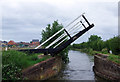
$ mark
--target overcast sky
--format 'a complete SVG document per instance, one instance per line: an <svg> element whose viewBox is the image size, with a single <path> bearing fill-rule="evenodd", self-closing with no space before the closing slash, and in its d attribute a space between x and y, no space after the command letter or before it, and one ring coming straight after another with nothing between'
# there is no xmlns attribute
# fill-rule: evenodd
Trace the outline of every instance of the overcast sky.
<svg viewBox="0 0 120 82"><path fill-rule="evenodd" d="M116 0L113 3L112 0L111 0L108 2L104 0L102 1L95 1L95 0L90 2L86 0L85 1L77 0L3 0L1 3L1 7L2 11L0 12L2 19L0 25L2 24L2 40L7 40L5 41L13 40L17 42L22 41L26 41L28 42L32 40L33 39L37 39L41 40L41 34L40 36L42 29L44 29L47 25L48 24L52 24L54 20L58 20L58 22L63 24L65 26L81 14L85 12L85 14L86 18L91 22L89 23L94 23L95 27L90 30L77 40L76 39L75 43L79 43L85 41L87 41L89 36L93 34L100 36L104 39L102 40L106 40L115 36L118 35L118 1ZM0 32L1 34L1 30L0 28ZM1 39L1 35L0 37Z"/></svg>

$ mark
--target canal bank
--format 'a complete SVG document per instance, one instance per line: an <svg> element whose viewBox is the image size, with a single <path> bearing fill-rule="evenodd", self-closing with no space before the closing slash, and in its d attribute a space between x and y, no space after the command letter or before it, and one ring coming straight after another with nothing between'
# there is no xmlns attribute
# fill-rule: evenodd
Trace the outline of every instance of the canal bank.
<svg viewBox="0 0 120 82"><path fill-rule="evenodd" d="M30 70L30 68L25 70L24 72L25 76L27 76L27 74L31 81L34 77L36 81L37 80L43 80L47 79L52 80L84 80L88 81L89 79L89 81L104 82L108 82L108 81L97 76L100 76L95 74L94 74L93 70L94 62L94 56L89 55L85 53L83 53L79 51L77 51L69 50L68 57L69 55L69 60L70 62L66 64L61 63L62 60L55 58L50 59L46 61L41 62L43 63L35 64L33 68L32 66ZM95 63L95 66L97 65L99 66L102 64L98 63ZM94 67L97 68L102 70L104 69L100 67ZM99 61L98 59L95 60ZM115 67L113 66L112 66L113 68ZM108 69L107 67L106 71Z"/></svg>
<svg viewBox="0 0 120 82"><path fill-rule="evenodd" d="M60 57L53 57L51 58L50 58L46 60L36 64L23 70L22 73L22 75L23 79L32 80L46 80L56 75L60 72L62 65L62 58Z"/></svg>
<svg viewBox="0 0 120 82"><path fill-rule="evenodd" d="M45 61L43 61L32 66L23 70L22 73L23 73L23 77L25 77L29 79L30 80L47 80L45 79L54 80L90 80L94 81L95 79L94 73L92 69L92 68L94 64L93 59L95 57L87 55L86 53L81 53L83 52L77 51L69 50L68 57L69 55L69 63L66 64L62 63L62 61L60 57L53 57L49 59L48 59Z"/></svg>
<svg viewBox="0 0 120 82"><path fill-rule="evenodd" d="M97 55L93 55L94 57L94 63L93 70L95 74L95 79L98 81L106 82L111 81L119 82L120 80L120 64L118 63L119 59L120 58L115 59L118 61L116 62L114 62L113 59L115 60L114 57L111 57L111 55L103 54L96 53ZM73 49L81 52L83 50L77 49ZM111 61L109 58L113 58L112 59ZM95 52L93 53L95 54Z"/></svg>
<svg viewBox="0 0 120 82"><path fill-rule="evenodd" d="M108 56L103 54L96 54L94 57L94 65L93 69L96 75L109 81L120 82L120 65L107 59Z"/></svg>

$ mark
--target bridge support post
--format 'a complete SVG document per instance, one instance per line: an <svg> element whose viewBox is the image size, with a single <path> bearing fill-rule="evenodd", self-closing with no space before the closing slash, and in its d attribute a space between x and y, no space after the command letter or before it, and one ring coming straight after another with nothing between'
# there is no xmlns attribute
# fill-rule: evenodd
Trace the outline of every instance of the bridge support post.
<svg viewBox="0 0 120 82"><path fill-rule="evenodd" d="M69 33L68 33L66 29L64 29L64 30L71 39L71 37Z"/></svg>
<svg viewBox="0 0 120 82"><path fill-rule="evenodd" d="M88 24L90 27L90 24L84 15L82 15L82 16Z"/></svg>

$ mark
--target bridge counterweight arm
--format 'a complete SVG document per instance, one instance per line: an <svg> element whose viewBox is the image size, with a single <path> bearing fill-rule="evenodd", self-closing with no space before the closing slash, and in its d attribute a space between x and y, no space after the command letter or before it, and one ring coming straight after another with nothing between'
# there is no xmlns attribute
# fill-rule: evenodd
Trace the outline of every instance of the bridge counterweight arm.
<svg viewBox="0 0 120 82"><path fill-rule="evenodd" d="M68 33L66 29L64 29L64 30L69 37L71 38L70 34Z"/></svg>

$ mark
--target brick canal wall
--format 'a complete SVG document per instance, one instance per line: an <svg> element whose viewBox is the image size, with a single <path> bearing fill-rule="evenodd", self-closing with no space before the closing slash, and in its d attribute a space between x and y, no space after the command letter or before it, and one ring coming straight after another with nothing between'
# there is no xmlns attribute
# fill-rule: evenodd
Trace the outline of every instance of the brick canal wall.
<svg viewBox="0 0 120 82"><path fill-rule="evenodd" d="M105 79L110 80L115 80L117 82L119 81L120 82L120 65L108 60L107 57L107 56L100 54L98 54L94 56L94 65L93 69L96 75Z"/></svg>
<svg viewBox="0 0 120 82"><path fill-rule="evenodd" d="M53 57L49 59L48 59L45 61L40 62L40 63L35 64L35 65L23 70L22 72L23 74L24 79L26 77L30 80L44 80L49 79L49 78L54 76L57 75L60 70L62 66L62 61L60 57Z"/></svg>

